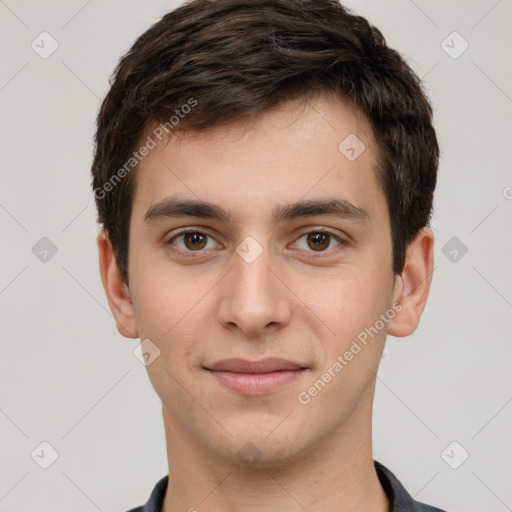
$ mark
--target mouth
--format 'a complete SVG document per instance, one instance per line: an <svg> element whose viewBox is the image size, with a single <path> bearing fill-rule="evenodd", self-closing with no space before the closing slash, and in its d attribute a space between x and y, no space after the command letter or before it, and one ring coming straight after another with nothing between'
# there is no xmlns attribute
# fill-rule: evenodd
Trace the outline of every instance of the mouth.
<svg viewBox="0 0 512 512"><path fill-rule="evenodd" d="M296 380L310 368L294 362L276 358L269 358L258 361L251 361L240 359L230 359L219 361L207 367L202 367L206 370L222 385L239 394L250 396L264 395L276 390Z"/></svg>

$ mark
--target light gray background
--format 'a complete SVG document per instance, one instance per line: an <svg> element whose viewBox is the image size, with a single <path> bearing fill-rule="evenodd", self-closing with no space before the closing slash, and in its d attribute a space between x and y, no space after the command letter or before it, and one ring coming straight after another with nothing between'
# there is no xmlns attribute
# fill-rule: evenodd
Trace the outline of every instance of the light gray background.
<svg viewBox="0 0 512 512"><path fill-rule="evenodd" d="M160 404L143 366L132 354L139 341L123 339L117 332L101 286L97 262L95 213L89 174L95 118L114 66L138 35L179 3L174 1L42 1L0 0L0 89L1 131L0 234L1 238L0 287L1 353L0 358L0 511L122 511L145 502L156 481L168 472ZM512 509L512 383L511 360L512 261L511 86L511 1L354 1L346 3L381 28L389 43L407 56L420 76L424 77L435 108L435 120L442 152L433 223L436 235L436 261L431 296L418 331L407 339L389 338L378 377L374 421L374 457L394 471L415 498L457 512L500 512ZM58 459L47 469L42 469L30 455L45 440L58 451ZM469 43L469 48L454 60L440 44L455 30ZM45 60L30 47L44 30L58 42L59 48ZM31 250L42 237L49 237L59 251L42 263ZM454 262L443 253L443 246L456 236L469 252ZM470 456L457 470L447 465L459 461L464 449ZM461 48L461 39L447 39L452 53ZM452 450L440 456L453 440L459 444Z"/></svg>

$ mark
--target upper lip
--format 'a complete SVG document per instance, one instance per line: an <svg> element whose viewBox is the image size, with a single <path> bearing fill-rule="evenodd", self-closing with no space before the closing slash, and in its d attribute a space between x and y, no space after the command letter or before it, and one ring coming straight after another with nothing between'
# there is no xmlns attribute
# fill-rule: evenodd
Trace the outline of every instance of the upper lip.
<svg viewBox="0 0 512 512"><path fill-rule="evenodd" d="M253 361L236 358L232 359L227 359L218 361L204 368L214 371L224 371L240 373L266 373L278 371L295 370L304 369L305 366L295 362L278 358L268 358L257 361Z"/></svg>

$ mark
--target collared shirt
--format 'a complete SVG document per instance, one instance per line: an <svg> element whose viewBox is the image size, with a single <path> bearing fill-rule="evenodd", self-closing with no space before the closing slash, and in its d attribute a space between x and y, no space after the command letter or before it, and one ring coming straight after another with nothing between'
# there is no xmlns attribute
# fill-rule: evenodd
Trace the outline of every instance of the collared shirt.
<svg viewBox="0 0 512 512"><path fill-rule="evenodd" d="M438 508L415 501L391 471L377 461L373 461L381 484L389 500L390 504L389 512L446 512ZM162 512L162 507L168 483L168 475L160 480L155 486L147 503L143 506L132 509L127 512Z"/></svg>

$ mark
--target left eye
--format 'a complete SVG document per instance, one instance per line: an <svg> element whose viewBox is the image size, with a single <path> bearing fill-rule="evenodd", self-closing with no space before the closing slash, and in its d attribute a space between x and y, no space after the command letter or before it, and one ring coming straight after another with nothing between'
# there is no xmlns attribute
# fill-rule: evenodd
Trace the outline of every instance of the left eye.
<svg viewBox="0 0 512 512"><path fill-rule="evenodd" d="M326 249L335 247L341 244L340 238L335 235L328 232L322 231L316 231L307 233L300 237L296 245L300 249L306 250L310 249L316 252L325 252ZM334 246L330 245L334 242Z"/></svg>

